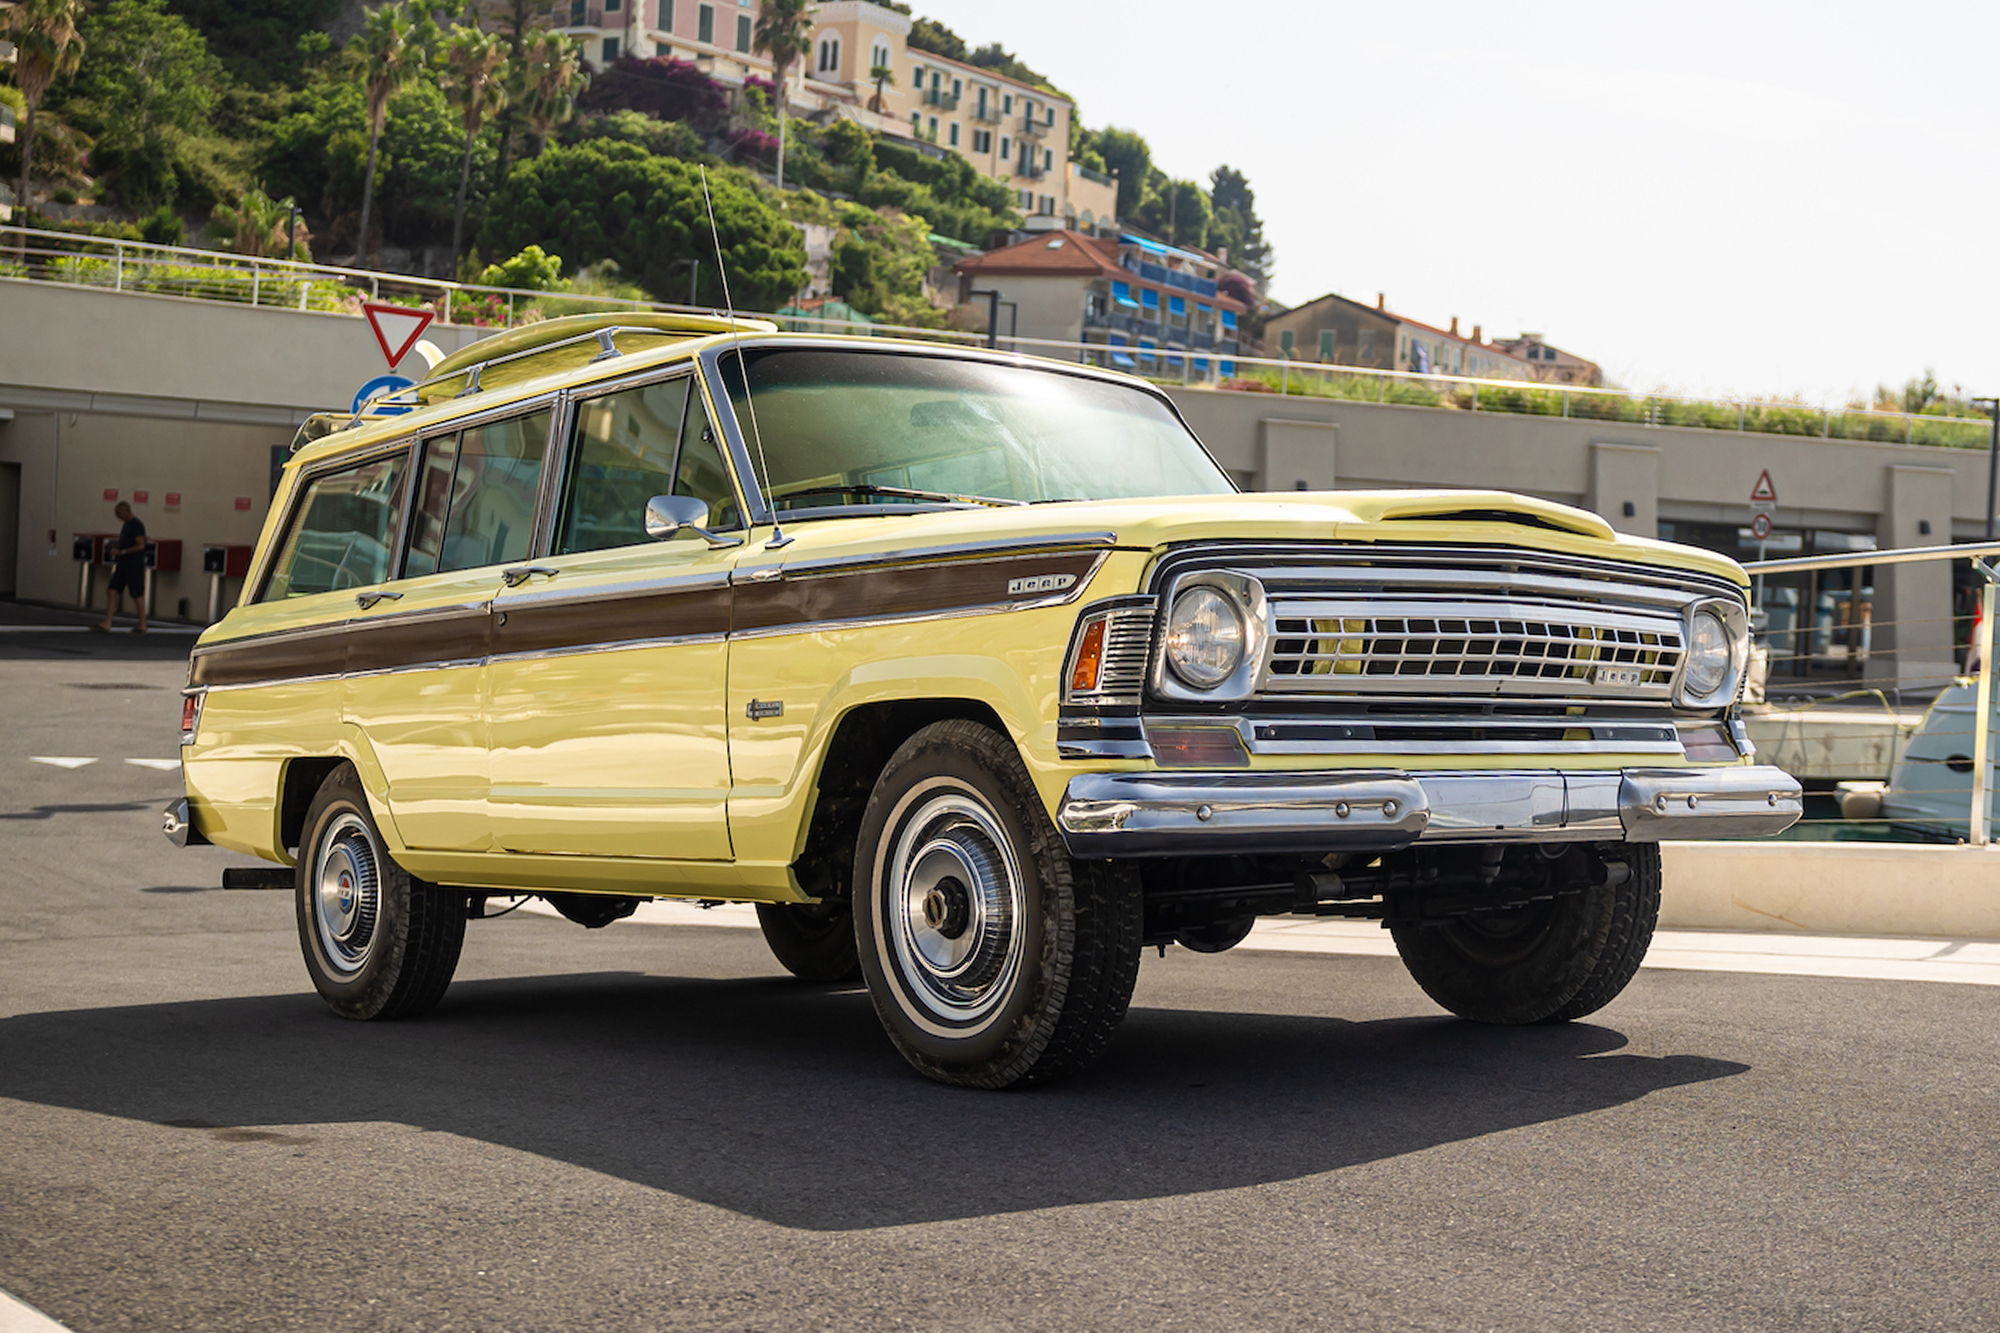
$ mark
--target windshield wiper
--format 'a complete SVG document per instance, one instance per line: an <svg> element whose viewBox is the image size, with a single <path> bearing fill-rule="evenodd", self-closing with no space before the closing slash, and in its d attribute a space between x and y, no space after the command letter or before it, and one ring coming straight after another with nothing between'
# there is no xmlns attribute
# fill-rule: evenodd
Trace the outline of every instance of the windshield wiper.
<svg viewBox="0 0 2000 1333"><path fill-rule="evenodd" d="M1005 507L1023 505L1025 501L1011 499L882 486L866 483L816 485L772 498L773 502L794 500L798 496L821 494L963 504L993 507Z"/></svg>

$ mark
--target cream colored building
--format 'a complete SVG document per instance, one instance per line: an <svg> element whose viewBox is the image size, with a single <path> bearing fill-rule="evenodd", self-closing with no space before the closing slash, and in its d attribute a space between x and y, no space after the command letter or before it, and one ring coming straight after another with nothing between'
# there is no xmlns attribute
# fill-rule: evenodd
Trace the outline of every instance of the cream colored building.
<svg viewBox="0 0 2000 1333"><path fill-rule="evenodd" d="M809 54L790 71L793 114L833 112L896 139L954 152L986 176L1008 185L1029 229L1075 228L1108 232L1116 226L1116 184L1111 178L1071 163L1068 152L1074 108L1068 100L1001 74L909 47L910 17L869 0L829 0L813 8ZM759 0L569 0L563 30L583 42L588 60L601 67L625 54L690 60L724 86L739 88L750 78L772 79L771 61L753 49ZM878 96L873 69L890 70Z"/></svg>

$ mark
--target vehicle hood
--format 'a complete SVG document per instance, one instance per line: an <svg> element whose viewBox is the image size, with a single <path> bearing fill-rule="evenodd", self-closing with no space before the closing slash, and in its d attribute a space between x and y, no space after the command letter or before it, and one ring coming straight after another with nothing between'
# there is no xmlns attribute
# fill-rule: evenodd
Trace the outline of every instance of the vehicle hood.
<svg viewBox="0 0 2000 1333"><path fill-rule="evenodd" d="M834 557L944 550L963 545L1109 535L1117 547L1153 551L1197 541L1289 541L1513 546L1528 550L1643 563L1717 577L1747 588L1748 580L1738 563L1707 550L1617 533L1597 514L1544 499L1491 490L1385 490L1235 494L1074 502L835 519L801 519L785 528L794 541L783 550L783 564Z"/></svg>

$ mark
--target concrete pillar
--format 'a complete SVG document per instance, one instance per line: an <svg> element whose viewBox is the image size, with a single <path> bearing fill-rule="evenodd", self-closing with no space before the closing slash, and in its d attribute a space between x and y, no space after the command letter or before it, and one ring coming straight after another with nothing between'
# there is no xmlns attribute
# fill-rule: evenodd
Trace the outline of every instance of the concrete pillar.
<svg viewBox="0 0 2000 1333"><path fill-rule="evenodd" d="M1267 418L1260 421L1261 443L1257 485L1263 491L1319 491L1334 489L1336 482L1337 427L1327 422Z"/></svg>
<svg viewBox="0 0 2000 1333"><path fill-rule="evenodd" d="M1935 561L1874 567L1872 650L1868 678L1903 689L1935 687L1949 682L1956 670L1951 609L1952 576L1949 561ZM1884 468L1884 490L1877 531L1878 545L1884 549L1947 544L1950 536L1954 472L1946 468L1890 464Z"/></svg>
<svg viewBox="0 0 2000 1333"><path fill-rule="evenodd" d="M1595 442L1591 447L1589 507L1606 520L1615 531L1650 538L1658 537L1659 450L1656 446Z"/></svg>

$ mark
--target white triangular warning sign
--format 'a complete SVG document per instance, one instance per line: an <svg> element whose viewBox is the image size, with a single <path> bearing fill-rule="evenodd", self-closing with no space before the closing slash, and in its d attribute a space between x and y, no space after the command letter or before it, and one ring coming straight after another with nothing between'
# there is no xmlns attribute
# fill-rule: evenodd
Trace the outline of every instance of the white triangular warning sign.
<svg viewBox="0 0 2000 1333"><path fill-rule="evenodd" d="M395 368L412 349L435 316L433 311L370 302L363 305L363 310L372 331L391 369Z"/></svg>
<svg viewBox="0 0 2000 1333"><path fill-rule="evenodd" d="M1763 469L1751 493L1750 498L1753 502L1758 501L1775 502L1777 498L1770 474L1768 469Z"/></svg>

